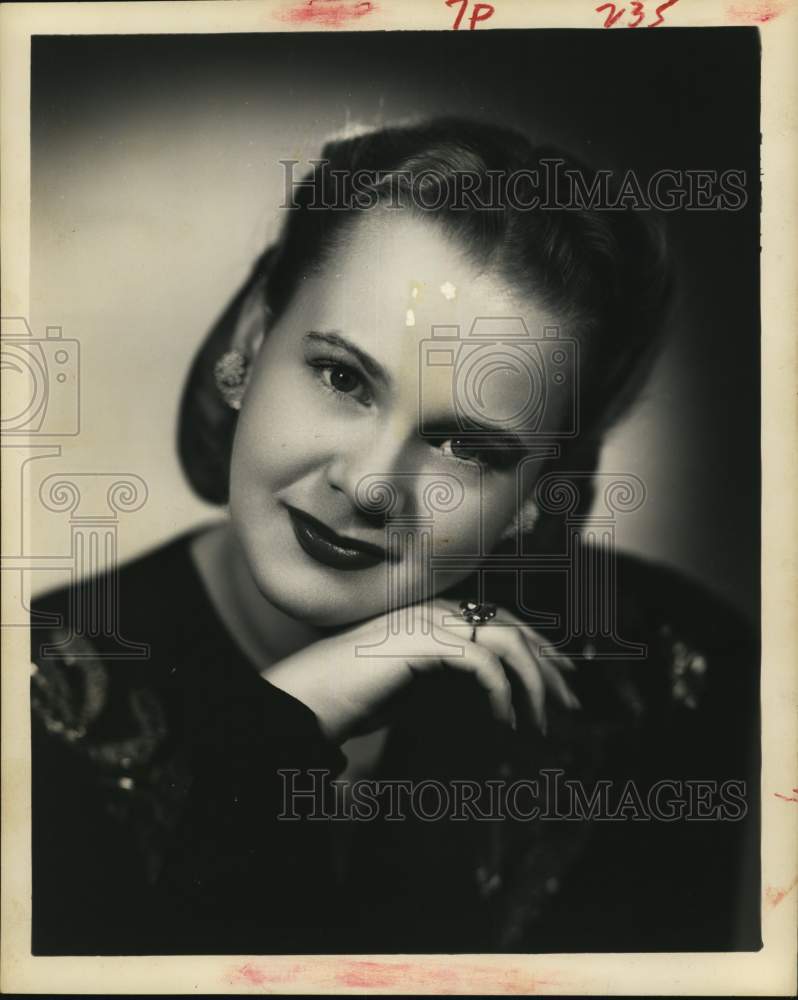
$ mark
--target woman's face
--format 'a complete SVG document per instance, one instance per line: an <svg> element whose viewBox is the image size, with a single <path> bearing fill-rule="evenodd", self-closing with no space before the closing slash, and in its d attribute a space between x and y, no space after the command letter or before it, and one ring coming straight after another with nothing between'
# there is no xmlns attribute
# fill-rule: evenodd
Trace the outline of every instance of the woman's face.
<svg viewBox="0 0 798 1000"><path fill-rule="evenodd" d="M236 432L231 467L230 507L233 525L253 578L264 597L293 617L321 627L349 624L446 589L472 572L481 554L490 552L517 514L517 467L531 453L517 442L529 444L530 382L528 373L512 365L490 364L491 350L482 352L483 375L462 384L463 355L458 354L457 329L444 330L441 344L430 344L433 327L457 328L468 349L482 341L468 339L476 318L489 317L485 332L498 329L496 319L522 317L533 339L560 321L533 298L517 296L497 275L479 271L441 230L429 221L380 212L356 222L327 263L301 281L291 303L265 337L253 365ZM524 470L526 488L535 479L536 462ZM390 510L370 505L390 498Z"/></svg>

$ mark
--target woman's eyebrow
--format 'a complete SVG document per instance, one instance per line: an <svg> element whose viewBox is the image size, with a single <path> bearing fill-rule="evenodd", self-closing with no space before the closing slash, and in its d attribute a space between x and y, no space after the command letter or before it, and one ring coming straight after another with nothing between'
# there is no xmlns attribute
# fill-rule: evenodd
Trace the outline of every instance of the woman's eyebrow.
<svg viewBox="0 0 798 1000"><path fill-rule="evenodd" d="M321 342L334 347L345 350L353 355L361 365L367 374L389 386L392 380L385 368L369 354L348 340L336 331L321 332L317 331L310 331L302 338L306 342Z"/></svg>

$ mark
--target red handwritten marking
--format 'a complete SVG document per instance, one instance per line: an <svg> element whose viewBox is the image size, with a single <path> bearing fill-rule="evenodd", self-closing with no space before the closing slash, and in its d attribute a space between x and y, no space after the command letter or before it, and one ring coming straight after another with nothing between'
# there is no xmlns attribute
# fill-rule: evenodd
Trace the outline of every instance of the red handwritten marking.
<svg viewBox="0 0 798 1000"><path fill-rule="evenodd" d="M678 0L666 0L656 8L655 14L656 12L657 19L649 24L648 27L653 28L664 22L664 12L669 8L675 4Z"/></svg>
<svg viewBox="0 0 798 1000"><path fill-rule="evenodd" d="M495 7L488 3L479 2L475 3L469 19L469 30L474 30L478 22L486 20L492 16L495 11ZM452 26L452 30L459 30L462 19L468 6L469 0L444 0L447 6L452 6L458 3L461 5L459 13L458 13Z"/></svg>
<svg viewBox="0 0 798 1000"><path fill-rule="evenodd" d="M626 7L622 6L618 10L618 4L611 2L606 2L595 8L596 13L608 12L603 24L604 28L611 28L615 26L626 12ZM631 6L630 17L635 20L627 20L623 27L636 28L641 25L646 16L645 0L631 0ZM656 19L648 23L645 27L656 27L664 22L664 12L679 0L663 0L656 8L654 12Z"/></svg>
<svg viewBox="0 0 798 1000"><path fill-rule="evenodd" d="M359 2L339 2L339 0L303 0L301 4L276 13L277 19L297 23L312 23L318 26L338 28L346 23L375 11L378 7L370 0L359 0Z"/></svg>
<svg viewBox="0 0 798 1000"><path fill-rule="evenodd" d="M645 17L644 3L639 0L632 0L632 14L636 17L636 21L630 21L627 27L634 28L639 27L639 25Z"/></svg>
<svg viewBox="0 0 798 1000"><path fill-rule="evenodd" d="M783 13L786 5L772 0L763 0L759 2L742 3L735 3L730 5L727 10L728 17L732 20L745 24L767 23Z"/></svg>
<svg viewBox="0 0 798 1000"><path fill-rule="evenodd" d="M794 794L794 796L788 796L778 792L773 792L774 796L779 798L785 801L792 802L798 802L798 793L798 788L793 788L792 791Z"/></svg>
<svg viewBox="0 0 798 1000"><path fill-rule="evenodd" d="M555 978L534 977L524 970L513 968L488 968L479 966L439 965L426 962L390 962L338 959L315 959L303 965L296 964L280 967L278 963L270 967L249 962L233 968L224 976L226 984L278 988L281 984L296 983L302 974L320 988L401 989L401 993L454 994L469 994L485 992L513 995L529 995L544 990L555 982Z"/></svg>
<svg viewBox="0 0 798 1000"><path fill-rule="evenodd" d="M452 6L457 3L461 4L460 10L457 15L453 24L452 30L459 30L461 21L466 9L468 0L445 0L446 6Z"/></svg>
<svg viewBox="0 0 798 1000"><path fill-rule="evenodd" d="M798 884L798 876L786 889L780 890L768 886L765 891L765 899L770 908L774 908L780 904L783 900Z"/></svg>
<svg viewBox="0 0 798 1000"><path fill-rule="evenodd" d="M605 3L594 9L598 14L608 9L611 11L607 16L604 23L604 28L610 28L621 18L625 11L625 7L616 12L616 5L613 3Z"/></svg>

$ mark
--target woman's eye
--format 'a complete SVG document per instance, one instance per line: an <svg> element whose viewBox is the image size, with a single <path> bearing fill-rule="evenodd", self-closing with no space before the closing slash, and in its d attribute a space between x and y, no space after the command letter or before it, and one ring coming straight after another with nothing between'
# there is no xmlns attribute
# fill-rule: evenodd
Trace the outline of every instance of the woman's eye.
<svg viewBox="0 0 798 1000"><path fill-rule="evenodd" d="M331 386L338 391L344 393L352 393L360 386L360 380L356 373L342 366L336 366L329 369L329 378Z"/></svg>
<svg viewBox="0 0 798 1000"><path fill-rule="evenodd" d="M443 453L461 459L474 461L478 460L478 451L473 444L464 439L458 438L451 438L443 442L442 447Z"/></svg>
<svg viewBox="0 0 798 1000"><path fill-rule="evenodd" d="M454 458L464 461L475 462L492 469L502 470L510 467L516 463L520 457L519 450L501 441L497 442L472 440L465 438L452 437L442 441L438 445L445 456Z"/></svg>
<svg viewBox="0 0 798 1000"><path fill-rule="evenodd" d="M360 373L353 368L341 362L335 363L327 362L313 365L324 386L334 393L341 396L349 396L366 405L370 404L371 396L368 386Z"/></svg>

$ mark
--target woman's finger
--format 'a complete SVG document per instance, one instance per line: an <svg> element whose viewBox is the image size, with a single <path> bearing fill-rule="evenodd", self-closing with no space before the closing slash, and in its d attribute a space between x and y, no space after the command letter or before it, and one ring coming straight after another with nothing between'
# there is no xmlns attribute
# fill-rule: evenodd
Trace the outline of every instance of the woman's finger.
<svg viewBox="0 0 798 1000"><path fill-rule="evenodd" d="M564 708L571 710L581 708L581 704L560 671L564 660L571 667L571 661L559 656L554 657L540 655L540 644L532 642L526 630L520 630L542 674L546 688Z"/></svg>
<svg viewBox="0 0 798 1000"><path fill-rule="evenodd" d="M536 655L541 662L545 660L554 663L557 667L570 673L575 672L577 668L575 663L566 655L562 653L549 652L544 656L541 650L551 647L551 641L525 622L518 620L520 626L529 640Z"/></svg>
<svg viewBox="0 0 798 1000"><path fill-rule="evenodd" d="M581 708L581 704L560 671L564 671L571 675L577 669L572 660L563 654L549 653L543 655L542 650L550 645L550 641L510 612L502 609L494 620L496 622L508 621L518 626L543 673L546 686L557 698L563 706L570 709Z"/></svg>
<svg viewBox="0 0 798 1000"><path fill-rule="evenodd" d="M499 656L490 649L470 641L470 637L436 626L436 634L444 645L439 657L420 656L417 661L410 656L410 666L414 673L423 673L438 667L442 664L449 668L470 674L486 693L495 717L500 721L515 727L515 714L512 703L512 689ZM446 645L452 649L451 655L446 652Z"/></svg>
<svg viewBox="0 0 798 1000"><path fill-rule="evenodd" d="M568 684L554 663L548 662L544 657L538 661L549 691L553 692L564 707L570 709L581 709L581 703Z"/></svg>
<svg viewBox="0 0 798 1000"><path fill-rule="evenodd" d="M512 705L512 689L507 681L505 670L509 670L519 683L531 716L542 731L546 733L547 725L545 705L547 692L568 710L581 706L554 664L539 655L539 647L544 640L530 629L509 612L501 608L494 620L475 626L463 619L455 602L439 598L430 604L423 612L442 643L455 641L464 652L464 657L442 655L441 660L451 667L475 671L474 659L465 655L466 646L476 645L490 651L496 659L488 665L479 663L477 679L491 696L497 716L505 719L509 714L503 705L508 687ZM501 671L505 683L499 680L496 669ZM561 659L570 664L565 657L557 657L557 662Z"/></svg>
<svg viewBox="0 0 798 1000"><path fill-rule="evenodd" d="M576 669L576 665L566 654L557 652L551 651L551 640L543 635L532 626L515 615L511 612L501 609L497 617L515 624L522 630L538 660L545 660L556 663L558 667L572 673ZM549 650L544 656L542 651L545 649Z"/></svg>
<svg viewBox="0 0 798 1000"><path fill-rule="evenodd" d="M476 644L489 649L497 655L505 666L517 678L526 697L528 709L539 728L545 733L547 729L545 706L546 695L544 678L539 665L519 629L509 625L497 625L494 621L477 629L475 640Z"/></svg>
<svg viewBox="0 0 798 1000"><path fill-rule="evenodd" d="M541 647L549 644L546 639L506 609L499 609L495 618L477 627L473 640L492 649L511 668L522 683L532 715L542 730L546 731L545 699L547 690L567 710L581 709L581 704L561 674L559 669L574 670L573 662L563 655L541 656ZM438 602L450 615L458 613L458 609L446 601Z"/></svg>

